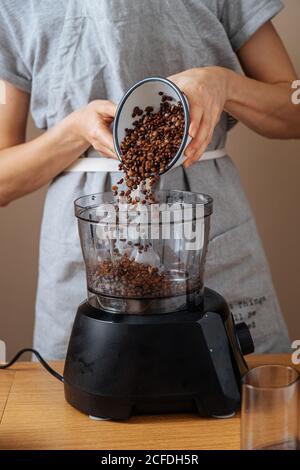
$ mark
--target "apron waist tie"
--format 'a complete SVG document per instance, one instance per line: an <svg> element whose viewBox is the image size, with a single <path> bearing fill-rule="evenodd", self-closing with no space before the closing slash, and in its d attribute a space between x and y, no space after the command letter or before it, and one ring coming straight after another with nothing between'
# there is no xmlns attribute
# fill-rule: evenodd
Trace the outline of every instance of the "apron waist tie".
<svg viewBox="0 0 300 470"><path fill-rule="evenodd" d="M103 157L82 157L65 170L65 172L119 172L119 160L112 159ZM221 158L227 155L226 148L219 149L205 152L201 158L199 162ZM175 167L178 166L178 163L173 166Z"/></svg>

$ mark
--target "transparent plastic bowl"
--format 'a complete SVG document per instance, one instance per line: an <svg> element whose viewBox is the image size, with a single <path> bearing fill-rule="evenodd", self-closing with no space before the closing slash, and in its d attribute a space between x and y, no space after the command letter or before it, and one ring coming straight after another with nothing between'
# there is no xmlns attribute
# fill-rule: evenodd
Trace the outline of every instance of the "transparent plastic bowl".
<svg viewBox="0 0 300 470"><path fill-rule="evenodd" d="M100 309L115 313L134 314L160 314L192 309L200 305L203 297L205 260L209 241L210 222L213 206L212 197L202 194L177 191L154 191L157 203L151 206L138 205L134 208L125 204L118 204L115 197L110 192L84 196L75 201L75 212L78 222L82 250L86 268L88 296L90 304Z"/></svg>

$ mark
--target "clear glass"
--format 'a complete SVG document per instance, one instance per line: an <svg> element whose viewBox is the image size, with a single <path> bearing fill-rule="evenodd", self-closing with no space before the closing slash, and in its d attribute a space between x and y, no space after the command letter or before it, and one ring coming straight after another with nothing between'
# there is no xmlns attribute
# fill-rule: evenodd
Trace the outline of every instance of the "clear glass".
<svg viewBox="0 0 300 470"><path fill-rule="evenodd" d="M81 244L86 267L88 295L89 301L92 305L110 312L139 314L144 313L169 313L194 307L201 304L204 286L203 282L205 259L209 240L210 218L212 211L212 199L207 195L177 191L153 191L156 199L156 205L129 207L116 202L116 198L109 192L82 197L75 202L75 213L78 221Z"/></svg>
<svg viewBox="0 0 300 470"><path fill-rule="evenodd" d="M241 448L244 450L299 450L299 374L296 369L287 366L279 365L265 365L251 370L244 376L243 381L242 407L241 426Z"/></svg>

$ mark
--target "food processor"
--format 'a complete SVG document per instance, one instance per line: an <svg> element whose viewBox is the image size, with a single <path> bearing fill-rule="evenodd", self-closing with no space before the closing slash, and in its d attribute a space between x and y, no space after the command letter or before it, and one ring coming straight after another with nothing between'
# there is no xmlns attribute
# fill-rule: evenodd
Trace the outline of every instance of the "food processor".
<svg viewBox="0 0 300 470"><path fill-rule="evenodd" d="M81 197L75 203L75 211L86 269L87 287L87 299L79 306L72 330L65 363L64 382L66 400L76 408L91 416L104 419L124 420L135 414L153 413L196 412L202 416L231 417L240 406L240 382L248 367L243 356L254 351L252 338L246 324L235 325L232 315L226 302L221 295L205 287L204 282L205 259L208 247L213 201L208 195L178 191L153 191L156 202L152 204L131 206L124 203L109 192Z"/></svg>

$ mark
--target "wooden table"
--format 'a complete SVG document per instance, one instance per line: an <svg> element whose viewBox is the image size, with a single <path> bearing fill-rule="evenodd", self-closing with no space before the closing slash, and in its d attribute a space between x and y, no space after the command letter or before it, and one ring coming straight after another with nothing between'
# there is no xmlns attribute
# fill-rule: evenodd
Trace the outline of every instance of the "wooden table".
<svg viewBox="0 0 300 470"><path fill-rule="evenodd" d="M204 419L192 415L152 416L134 417L127 422L93 421L87 416L74 409L65 402L62 384L50 375L37 363L18 363L10 370L0 371L0 449L56 449L139 450L164 450L239 449L240 421L239 415L227 420ZM250 367L270 363L291 364L291 356L249 356L248 361ZM63 363L52 363L53 367L61 372L63 368Z"/></svg>

